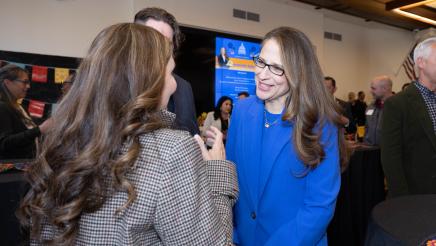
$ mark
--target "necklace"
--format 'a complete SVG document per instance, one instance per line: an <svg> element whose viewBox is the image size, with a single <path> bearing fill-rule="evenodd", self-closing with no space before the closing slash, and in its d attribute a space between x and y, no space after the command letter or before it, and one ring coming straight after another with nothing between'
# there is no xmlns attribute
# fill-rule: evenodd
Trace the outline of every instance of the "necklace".
<svg viewBox="0 0 436 246"><path fill-rule="evenodd" d="M281 118L278 118L272 122L269 122L267 118L266 111L265 109L264 112L264 117L265 121L264 124L265 128L268 128L278 123L278 120Z"/></svg>

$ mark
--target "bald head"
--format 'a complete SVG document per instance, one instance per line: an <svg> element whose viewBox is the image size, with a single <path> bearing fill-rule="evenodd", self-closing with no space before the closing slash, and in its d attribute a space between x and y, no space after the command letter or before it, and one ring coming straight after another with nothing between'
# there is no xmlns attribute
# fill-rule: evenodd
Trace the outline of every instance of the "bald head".
<svg viewBox="0 0 436 246"><path fill-rule="evenodd" d="M379 99L384 100L391 96L392 94L392 81L389 76L381 75L383 76L378 76L374 78L371 82L370 88L372 96L375 98L373 99Z"/></svg>

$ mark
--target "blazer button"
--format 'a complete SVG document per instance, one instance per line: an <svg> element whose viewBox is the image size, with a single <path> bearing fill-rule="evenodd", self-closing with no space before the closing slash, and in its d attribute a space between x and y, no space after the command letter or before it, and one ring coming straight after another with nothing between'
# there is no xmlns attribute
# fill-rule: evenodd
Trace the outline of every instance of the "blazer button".
<svg viewBox="0 0 436 246"><path fill-rule="evenodd" d="M256 218L256 213L254 212L251 213L251 217L254 221Z"/></svg>

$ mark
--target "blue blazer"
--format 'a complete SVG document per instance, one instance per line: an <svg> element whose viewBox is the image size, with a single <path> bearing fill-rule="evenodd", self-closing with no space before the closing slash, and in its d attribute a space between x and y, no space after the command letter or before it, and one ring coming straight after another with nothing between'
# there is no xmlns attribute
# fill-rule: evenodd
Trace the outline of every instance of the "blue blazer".
<svg viewBox="0 0 436 246"><path fill-rule="evenodd" d="M232 123L229 128L226 148L228 159L236 163L240 190L240 196L234 208L234 240L236 244L247 246L262 245L327 245L326 229L334 213L336 199L340 186L340 172L338 142L338 131L336 127L328 123L322 128L321 140L326 154L325 160L313 170L308 170L298 158L291 140L293 125L287 121L278 126L282 128L275 138L276 142L270 149L270 159L273 160L268 167L262 167L265 172L256 175L253 166L258 166L260 161L262 130L264 123L264 103L256 97L251 97L239 102L235 107L232 114Z"/></svg>

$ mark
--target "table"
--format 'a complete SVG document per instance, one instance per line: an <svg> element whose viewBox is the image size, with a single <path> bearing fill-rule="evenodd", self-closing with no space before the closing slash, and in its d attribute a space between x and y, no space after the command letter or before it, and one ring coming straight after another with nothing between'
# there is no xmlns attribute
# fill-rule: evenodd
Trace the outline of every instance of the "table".
<svg viewBox="0 0 436 246"><path fill-rule="evenodd" d="M384 175L381 164L380 155L380 149L376 147L368 147L364 148L357 148L351 157L350 161L346 170L341 174L341 187L339 192L334 216L327 230L328 242L330 246L335 246L348 245L359 246L364 245L366 235L367 225L371 211L375 205L379 203L385 199L384 180Z"/></svg>
<svg viewBox="0 0 436 246"><path fill-rule="evenodd" d="M373 209L370 221L365 245L372 246L414 245L426 245L425 242L431 238L436 238L436 195L414 195L410 196L405 196L387 200L379 204Z"/></svg>
<svg viewBox="0 0 436 246"><path fill-rule="evenodd" d="M22 245L28 238L27 234L21 228L17 218L16 219L15 212L19 205L21 199L27 190L28 189L28 185L24 178L24 173L25 172L13 169L0 174L0 198L1 196L0 205L0 245Z"/></svg>

